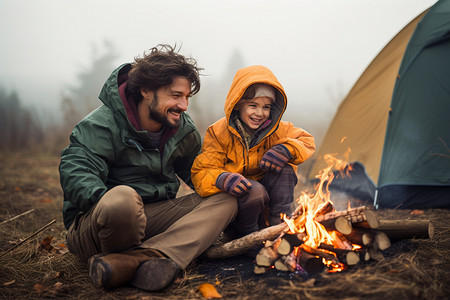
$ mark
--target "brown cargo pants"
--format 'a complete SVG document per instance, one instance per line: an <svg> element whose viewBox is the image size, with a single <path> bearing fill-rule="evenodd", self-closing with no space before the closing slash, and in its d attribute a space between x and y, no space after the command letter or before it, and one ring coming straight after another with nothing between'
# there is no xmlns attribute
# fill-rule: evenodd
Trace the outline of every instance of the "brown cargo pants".
<svg viewBox="0 0 450 300"><path fill-rule="evenodd" d="M159 250L178 264L183 270L213 243L226 226L235 218L238 208L236 198L223 193L204 198L194 193L174 199L144 204L139 194L133 189L127 186L117 186L108 191L91 210L86 213L80 213L68 230L67 243L69 251L85 261L94 254L109 252L117 252L133 248L150 248Z"/></svg>

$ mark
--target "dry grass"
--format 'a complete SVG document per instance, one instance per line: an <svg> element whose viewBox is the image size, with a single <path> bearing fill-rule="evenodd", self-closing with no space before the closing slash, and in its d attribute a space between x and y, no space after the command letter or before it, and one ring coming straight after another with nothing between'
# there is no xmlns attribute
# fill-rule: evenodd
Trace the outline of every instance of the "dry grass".
<svg viewBox="0 0 450 300"><path fill-rule="evenodd" d="M43 154L12 153L0 155L0 255L34 233L55 218L57 222L0 258L0 299L38 299L49 298L72 299L202 299L197 289L201 283L210 283L216 285L217 291L226 299L405 299L447 299L450 285L450 214L448 210L427 210L423 214L411 215L409 210L385 210L376 212L382 219L431 219L436 227L435 237L430 240L405 240L393 243L392 247L385 251L385 259L362 264L338 274L323 273L311 278L299 273L288 273L272 270L261 276L252 274L253 262L243 256L220 261L196 261L166 290L156 293L148 293L129 287L109 291L93 288L87 273L87 266L69 253L58 253L41 249L37 246L47 236L52 236L52 245L64 251L64 246L57 246L65 242L65 233L61 215L62 197L57 170L59 158ZM33 212L6 223L2 222L33 208Z"/></svg>

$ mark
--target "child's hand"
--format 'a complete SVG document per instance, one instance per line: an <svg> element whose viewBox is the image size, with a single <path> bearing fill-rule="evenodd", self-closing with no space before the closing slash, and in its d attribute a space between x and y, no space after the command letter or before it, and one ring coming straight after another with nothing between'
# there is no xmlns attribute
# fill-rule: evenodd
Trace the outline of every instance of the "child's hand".
<svg viewBox="0 0 450 300"><path fill-rule="evenodd" d="M216 183L216 187L220 189L233 196L237 197L242 195L248 192L252 188L252 184L245 177L240 174L236 173L224 172L217 177Z"/></svg>
<svg viewBox="0 0 450 300"><path fill-rule="evenodd" d="M271 171L280 172L282 168L292 157L292 156L286 147L282 143L274 146L265 153L261 160L260 164L260 168L266 171Z"/></svg>

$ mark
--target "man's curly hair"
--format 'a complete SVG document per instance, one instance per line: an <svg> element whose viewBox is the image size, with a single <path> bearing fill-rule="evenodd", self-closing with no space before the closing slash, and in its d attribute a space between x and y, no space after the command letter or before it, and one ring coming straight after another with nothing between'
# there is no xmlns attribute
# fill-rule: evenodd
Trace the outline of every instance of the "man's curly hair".
<svg viewBox="0 0 450 300"><path fill-rule="evenodd" d="M185 78L191 82L191 95L197 94L200 89L200 72L202 68L197 67L197 63L195 59L186 57L178 53L175 47L165 44L160 44L152 48L148 52L144 52L143 57L136 57L128 76L127 93L135 100L137 104L142 101L142 96L140 92L140 88L147 88L154 91L162 87L171 85L173 81L174 77L180 76Z"/></svg>

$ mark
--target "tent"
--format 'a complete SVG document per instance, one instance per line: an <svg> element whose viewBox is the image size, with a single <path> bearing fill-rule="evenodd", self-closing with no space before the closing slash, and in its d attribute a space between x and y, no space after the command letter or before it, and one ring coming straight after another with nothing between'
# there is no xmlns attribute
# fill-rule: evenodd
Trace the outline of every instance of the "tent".
<svg viewBox="0 0 450 300"><path fill-rule="evenodd" d="M396 208L450 208L450 0L440 0L405 26L384 48L369 65L341 103L321 145L313 158L308 176L313 176L319 172L323 166L321 158L326 153L343 154L349 147L351 151L350 160L360 162L365 168L366 174L376 187L373 198L375 207Z"/></svg>

